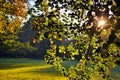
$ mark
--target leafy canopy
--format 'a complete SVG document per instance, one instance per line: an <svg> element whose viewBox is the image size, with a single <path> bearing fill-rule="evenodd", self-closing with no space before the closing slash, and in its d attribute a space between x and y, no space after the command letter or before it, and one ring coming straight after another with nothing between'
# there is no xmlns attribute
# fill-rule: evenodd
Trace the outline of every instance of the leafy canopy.
<svg viewBox="0 0 120 80"><path fill-rule="evenodd" d="M13 32L11 33L18 31L18 30L21 26L22 22L25 17L27 12L26 9L26 4L25 6L26 0L0 0L0 33Z"/></svg>
<svg viewBox="0 0 120 80"><path fill-rule="evenodd" d="M33 18L31 22L31 27L32 25L33 30L37 31L37 35L34 39L34 43L36 43L37 39L42 40L48 38L50 39L50 43L51 43L50 49L47 50L45 57L45 61L56 66L57 70L61 71L61 72L71 80L89 80L93 79L94 74L98 75L103 79L110 79L110 69L114 68L115 66L115 62L120 59L120 41L119 43L120 35L120 30L119 25L120 17L119 12L120 14L120 7L119 0L37 0L34 8L29 11L30 12L32 11L32 14L31 14ZM76 57L74 56L80 56L78 64L75 66L71 66L70 68L66 68L60 63L66 60L77 60L75 59ZM63 37L67 38L69 40L75 40L75 42L72 42L68 45L57 45L55 42L56 39L62 41ZM37 13L36 15L34 14L33 13Z"/></svg>
<svg viewBox="0 0 120 80"><path fill-rule="evenodd" d="M6 56L5 52L6 54L7 52L7 55L11 54L16 56L17 55L18 55L20 52L22 56L22 52L24 54L29 51L29 52L33 50L35 50L30 44L29 42L25 43L25 44L18 41L18 35L17 35L18 33L21 29L22 23L23 25L23 21L26 17L27 13L27 0L0 0L0 50L1 56L3 53L3 56ZM18 54L14 54L15 53L16 53ZM29 49L31 50L28 50Z"/></svg>

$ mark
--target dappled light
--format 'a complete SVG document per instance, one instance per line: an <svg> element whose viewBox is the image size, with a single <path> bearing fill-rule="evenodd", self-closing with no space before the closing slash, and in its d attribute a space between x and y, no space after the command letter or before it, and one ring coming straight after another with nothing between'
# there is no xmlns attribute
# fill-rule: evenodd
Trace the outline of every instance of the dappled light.
<svg viewBox="0 0 120 80"><path fill-rule="evenodd" d="M120 0L0 0L0 80L40 80L113 80L119 80L120 70L119 68L120 64Z"/></svg>

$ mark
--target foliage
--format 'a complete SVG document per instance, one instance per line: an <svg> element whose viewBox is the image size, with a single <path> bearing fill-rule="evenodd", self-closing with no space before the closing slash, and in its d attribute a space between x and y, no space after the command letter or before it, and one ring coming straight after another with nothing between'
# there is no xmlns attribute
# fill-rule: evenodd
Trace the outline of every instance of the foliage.
<svg viewBox="0 0 120 80"><path fill-rule="evenodd" d="M16 29L21 27L21 24L24 17L25 19L26 11L26 7L24 3L26 3L26 0L12 0L14 1L10 0L6 1L4 0L0 0L0 7L1 5L0 10L0 33L4 33L9 31L10 32L15 32L19 29Z"/></svg>
<svg viewBox="0 0 120 80"><path fill-rule="evenodd" d="M71 80L91 80L95 73L99 75L104 79L110 80L110 69L114 68L115 67L115 63L120 56L120 52L119 51L120 45L118 45L119 41L119 23L120 19L119 10L119 5L118 0L106 0L99 2L98 1L98 0L61 0L37 0L35 5L36 9L34 8L32 9L33 13L37 13L39 14L37 15L31 14L33 17L33 21L31 21L31 25L33 29L33 30L37 31L37 35L34 39L34 40L38 39L40 40L48 38L50 39L51 46L50 49L48 49L46 53L45 60L47 63L54 64L59 71L60 71ZM81 57L78 63L75 67L71 66L68 70L63 66L62 66L61 62L65 60L75 60L75 56L78 56L76 55L81 56ZM71 43L71 44L67 46L65 45L56 45L54 41L56 39L61 41L64 36L70 40L75 40L75 43ZM104 19L107 20L104 25L98 25L100 19ZM112 10L113 14L108 13Z"/></svg>
<svg viewBox="0 0 120 80"><path fill-rule="evenodd" d="M18 36L16 34L10 33L9 34L7 33L5 34L0 34L1 38L0 36L0 57L24 57L29 54L33 51L37 49L35 48L32 46L31 46L30 42L26 42L26 43L21 42L18 40Z"/></svg>
<svg viewBox="0 0 120 80"><path fill-rule="evenodd" d="M25 17L26 11L26 7L24 3L26 3L25 0L6 0L8 1L4 0L0 0L0 42L3 48L4 46L5 45L12 46L11 42L12 43L14 43L17 38L15 35L17 34L21 27L22 22ZM10 43L10 45L8 44Z"/></svg>
<svg viewBox="0 0 120 80"><path fill-rule="evenodd" d="M25 43L22 43L18 41L18 35L17 35L21 29L24 19L25 20L27 12L27 0L0 0L0 55L4 54L3 55L4 57L8 55L8 56L11 55L15 57L19 54L19 56L24 55L28 54L26 53L33 51L31 50L35 50L35 48L31 46L29 42Z"/></svg>

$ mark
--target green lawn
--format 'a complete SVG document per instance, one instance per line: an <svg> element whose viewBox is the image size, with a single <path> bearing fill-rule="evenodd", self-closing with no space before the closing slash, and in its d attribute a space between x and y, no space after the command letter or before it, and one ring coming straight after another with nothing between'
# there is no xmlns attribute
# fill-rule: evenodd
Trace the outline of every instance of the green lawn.
<svg viewBox="0 0 120 80"><path fill-rule="evenodd" d="M0 80L67 80L67 78L62 76L60 73L61 72L56 71L54 67L55 66L44 64L46 63L42 60L38 60L22 59L0 59Z"/></svg>
<svg viewBox="0 0 120 80"><path fill-rule="evenodd" d="M0 80L67 80L67 78L62 76L63 75L59 72L55 70L54 66L46 64L43 60L39 60L25 59L6 59L0 58ZM114 79L115 80L120 80L120 66L116 67L114 70L113 69L111 74ZM73 65L74 63L74 65L78 62L74 61L70 62L67 61L63 63L67 68L69 65ZM101 80L99 79L93 78L95 79L93 80Z"/></svg>

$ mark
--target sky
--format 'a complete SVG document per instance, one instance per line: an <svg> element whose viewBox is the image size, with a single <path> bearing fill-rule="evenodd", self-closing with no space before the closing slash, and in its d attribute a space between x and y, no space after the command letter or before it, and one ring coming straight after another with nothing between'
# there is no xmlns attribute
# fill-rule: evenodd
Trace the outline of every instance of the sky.
<svg viewBox="0 0 120 80"><path fill-rule="evenodd" d="M33 3L37 0L28 0L28 2L30 6L31 9L35 3ZM25 22L27 22L29 20L30 16L31 15L27 15L27 19L25 19L22 21L23 23L21 26L23 27Z"/></svg>
<svg viewBox="0 0 120 80"><path fill-rule="evenodd" d="M29 5L30 3L30 8L34 7L32 6L35 5L35 1L37 0L28 0ZM69 9L66 13L65 10L66 9L62 9L61 8L60 13L63 14L65 13L68 17L68 13L72 13L71 12ZM28 20L30 17L30 15L28 15ZM70 20L69 18L68 22ZM76 21L75 20L75 22L76 22Z"/></svg>
<svg viewBox="0 0 120 80"><path fill-rule="evenodd" d="M28 0L28 1L30 5L30 7L33 7L34 3L36 0Z"/></svg>

